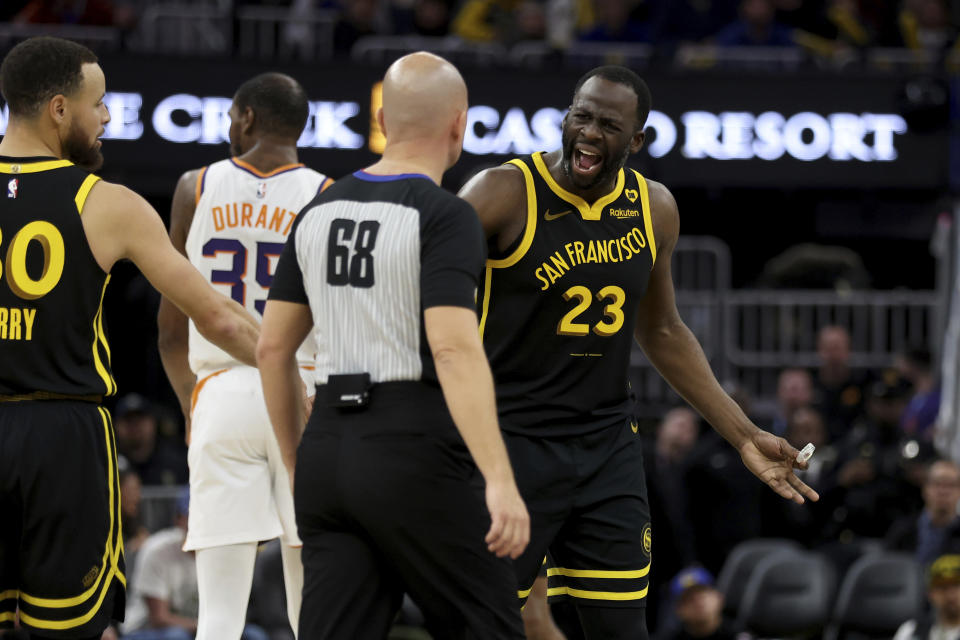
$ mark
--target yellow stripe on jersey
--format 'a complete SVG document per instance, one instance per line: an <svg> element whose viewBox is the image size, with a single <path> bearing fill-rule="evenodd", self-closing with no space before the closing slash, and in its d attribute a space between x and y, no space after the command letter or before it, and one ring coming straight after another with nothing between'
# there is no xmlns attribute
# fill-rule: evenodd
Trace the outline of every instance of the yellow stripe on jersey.
<svg viewBox="0 0 960 640"><path fill-rule="evenodd" d="M600 198L591 206L581 197L565 190L556 182L546 166L542 158L542 153L538 152L532 155L535 166L548 187L558 196L576 207L584 220L597 221L601 219L604 207L619 198L623 191L625 180L623 168L618 172L616 184L611 192Z"/></svg>
<svg viewBox="0 0 960 640"><path fill-rule="evenodd" d="M488 265L485 270L484 293L481 310L481 315L479 323L479 332L481 340L483 339L485 327L489 309L489 304L491 296L492 272L492 268Z"/></svg>
<svg viewBox="0 0 960 640"><path fill-rule="evenodd" d="M565 587L554 587L548 589L548 597L566 595L577 598L596 600L620 601L639 600L647 596L648 588L645 588L639 591L627 592L617 592L595 591L584 590Z"/></svg>
<svg viewBox="0 0 960 640"><path fill-rule="evenodd" d="M528 597L532 590L532 585L531 588L529 588L525 590L518 590L518 598L523 599Z"/></svg>
<svg viewBox="0 0 960 640"><path fill-rule="evenodd" d="M117 497L115 509L117 518L116 523L116 541L114 545L112 559L115 576L123 586L127 586L126 576L120 568L119 563L120 558L124 551L124 544L122 530L122 520L120 498L121 494L115 430L110 413L101 407L99 410L102 416L106 421L111 447L108 453L110 461L117 470L113 475L115 486L115 493ZM111 513L114 509L111 502Z"/></svg>
<svg viewBox="0 0 960 640"><path fill-rule="evenodd" d="M571 569L556 567L549 568L547 573L548 577L553 576L560 575L568 577L581 578L627 579L641 578L648 575L650 568L649 562L646 567L638 570L591 570Z"/></svg>
<svg viewBox="0 0 960 640"><path fill-rule="evenodd" d="M532 173L525 163L518 159L514 159L505 164L512 164L520 169L524 177L526 190L527 218L521 242L515 251L505 258L501 259L487 259L487 266L495 268L506 268L512 266L521 260L533 242L537 221L537 204L536 191Z"/></svg>
<svg viewBox="0 0 960 640"><path fill-rule="evenodd" d="M651 254L652 262L651 270L655 264L657 252L652 221L652 214L650 206L648 187L646 180L636 170L632 170L636 176L641 196L644 224Z"/></svg>
<svg viewBox="0 0 960 640"><path fill-rule="evenodd" d="M111 395L116 392L116 384L111 374L103 364L98 346L100 342L106 343L106 339L102 327L103 301L106 289L110 279L109 273L105 279L97 312L93 321L94 337L92 348L95 368L105 385L105 395Z"/></svg>
<svg viewBox="0 0 960 640"><path fill-rule="evenodd" d="M0 600L13 598L17 598L19 592L15 589L10 589L12 590L0 591Z"/></svg>
<svg viewBox="0 0 960 640"><path fill-rule="evenodd" d="M98 338L104 349L107 360L107 372L110 377L112 385L112 390L108 390L107 395L112 395L116 393L118 389L116 382L112 375L112 358L110 349L106 335L103 326L103 315L102 310L97 320L97 327L96 327Z"/></svg>
<svg viewBox="0 0 960 640"><path fill-rule="evenodd" d="M37 628L63 630L83 625L97 614L109 590L110 584L115 576L125 584L125 578L119 570L119 554L122 547L122 535L119 530L119 518L118 481L115 470L116 453L113 444L113 440L109 417L105 409L98 407L104 427L105 443L108 463L107 470L110 522L102 565L96 582L82 594L71 598L40 598L21 592L19 597L26 603L37 607L52 608L66 608L76 606L88 601L99 590L99 595L91 609L81 616L65 620L43 620L30 615L21 610L20 615L22 621ZM117 544L113 545L114 528L117 528Z"/></svg>
<svg viewBox="0 0 960 640"><path fill-rule="evenodd" d="M15 621L15 612L8 612L6 613L0 613L0 623L10 621Z"/></svg>
<svg viewBox="0 0 960 640"><path fill-rule="evenodd" d="M35 173L71 166L73 163L68 160L49 160L45 161L20 163L0 163L0 173L11 174L16 174Z"/></svg>
<svg viewBox="0 0 960 640"><path fill-rule="evenodd" d="M85 179L78 190L75 197L75 201L79 215L82 215L85 202L88 196L90 191L96 182L101 179L97 176L90 173Z"/></svg>

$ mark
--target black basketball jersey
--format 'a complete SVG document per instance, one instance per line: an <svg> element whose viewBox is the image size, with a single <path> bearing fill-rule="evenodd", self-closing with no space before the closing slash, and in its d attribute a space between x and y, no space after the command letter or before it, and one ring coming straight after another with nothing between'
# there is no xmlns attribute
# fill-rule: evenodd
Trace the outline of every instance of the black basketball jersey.
<svg viewBox="0 0 960 640"><path fill-rule="evenodd" d="M481 333L495 377L501 427L508 432L543 436L580 434L625 422L631 412L628 371L638 304L646 290L656 253L646 180L636 171L621 169L613 191L591 204L561 188L551 176L540 153L509 161L524 173L527 197L525 230L506 256L488 259L478 300Z"/></svg>
<svg viewBox="0 0 960 640"><path fill-rule="evenodd" d="M117 391L110 369L110 354L102 318L102 302L109 276L99 267L92 254L81 223L81 214L88 194L99 178L66 161L47 158L13 158L0 156L0 322L0 396L59 394L75 396L110 395Z"/></svg>

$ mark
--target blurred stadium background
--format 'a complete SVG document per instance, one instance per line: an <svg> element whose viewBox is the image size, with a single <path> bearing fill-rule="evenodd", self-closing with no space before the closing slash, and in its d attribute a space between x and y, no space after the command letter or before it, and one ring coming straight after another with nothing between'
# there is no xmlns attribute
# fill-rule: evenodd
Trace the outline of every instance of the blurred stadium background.
<svg viewBox="0 0 960 640"><path fill-rule="evenodd" d="M933 0L3 0L0 7L0 52L31 35L59 35L95 49L107 76L107 104L113 118L105 133L103 177L132 186L166 218L179 173L226 157L231 95L240 82L263 70L282 70L302 82L311 100L310 119L300 141L302 162L336 178L373 161L382 139L372 122L379 98L377 82L388 64L403 53L426 48L458 64L470 88L469 126L462 158L444 182L454 192L476 171L518 155L559 146L559 123L580 73L603 63L626 64L647 80L654 98L645 147L630 163L648 177L670 186L680 206L682 235L673 266L682 316L699 337L718 376L758 423L802 444L817 437L819 464L808 479L825 495L819 506L797 509L780 504L741 469L735 455L688 415L666 412L682 404L635 350L632 370L638 417L649 440L647 468L655 517L651 624L665 638L675 623L669 580L685 565L700 564L719 577L729 616L759 635L843 636L848 630L883 638L923 605L916 584L877 610L889 613L881 630L846 614L858 576L893 550L906 554L908 569L884 571L917 577L932 551L895 540L890 531L900 518L917 520L930 506L928 468L936 456L959 460L960 241L955 194L959 185L960 2ZM129 536L167 526L186 473L182 423L155 350L157 295L131 265L118 265L107 295L107 324L122 402L117 417L119 444L143 484L139 505L128 507ZM790 547L819 571L766 570L797 579L780 590L807 594L806 605L786 598L758 604L759 595L780 593L754 569L772 537L777 554ZM808 618L791 619L768 613L787 603L795 611L809 605ZM692 437L679 436L665 415L694 424ZM960 540L952 519L941 552ZM950 487L960 500L960 470ZM753 559L734 567L736 554Z"/></svg>

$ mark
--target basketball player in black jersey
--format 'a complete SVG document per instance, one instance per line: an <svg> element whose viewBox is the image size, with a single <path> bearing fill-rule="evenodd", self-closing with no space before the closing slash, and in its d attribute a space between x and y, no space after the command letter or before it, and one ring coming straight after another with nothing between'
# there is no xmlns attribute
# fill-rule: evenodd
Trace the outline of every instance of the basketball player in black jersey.
<svg viewBox="0 0 960 640"><path fill-rule="evenodd" d="M782 497L800 502L818 495L795 476L797 449L753 424L718 384L698 343L677 313L670 268L679 225L677 205L667 188L623 167L628 157L641 149L651 98L645 83L626 67L606 66L589 71L576 85L572 104L563 121L561 149L520 159L480 173L459 194L476 207L489 240L489 256L478 300L481 332L494 374L500 420L520 488L531 515L531 542L516 563L521 599L529 594L545 555L549 555L549 594L573 599L587 640L647 638L644 610L652 538L637 426L632 420L628 375L631 338L635 338L659 372L740 454L745 465Z"/></svg>
<svg viewBox="0 0 960 640"><path fill-rule="evenodd" d="M101 405L102 398L116 393L102 314L103 297L112 265L123 258L133 260L154 286L195 320L205 335L242 361L253 364L258 327L240 306L218 293L169 243L163 222L149 204L127 188L105 182L92 173L102 162L99 139L110 116L103 102L106 80L94 54L83 46L58 38L30 38L12 49L0 67L0 89L9 108L8 128L0 146L0 249L0 491L0 628L11 626L17 617L33 638L100 638L111 617L123 620L125 578L120 519L120 500L114 434L110 415Z"/></svg>

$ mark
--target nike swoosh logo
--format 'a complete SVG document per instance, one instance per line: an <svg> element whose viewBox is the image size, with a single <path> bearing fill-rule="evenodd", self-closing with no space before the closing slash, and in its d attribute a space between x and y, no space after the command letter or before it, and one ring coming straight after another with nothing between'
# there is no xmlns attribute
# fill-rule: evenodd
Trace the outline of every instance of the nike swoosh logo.
<svg viewBox="0 0 960 640"><path fill-rule="evenodd" d="M550 214L548 209L544 214L544 220L549 221L554 220L561 217L566 215L572 213L572 210L567 210L557 214Z"/></svg>

